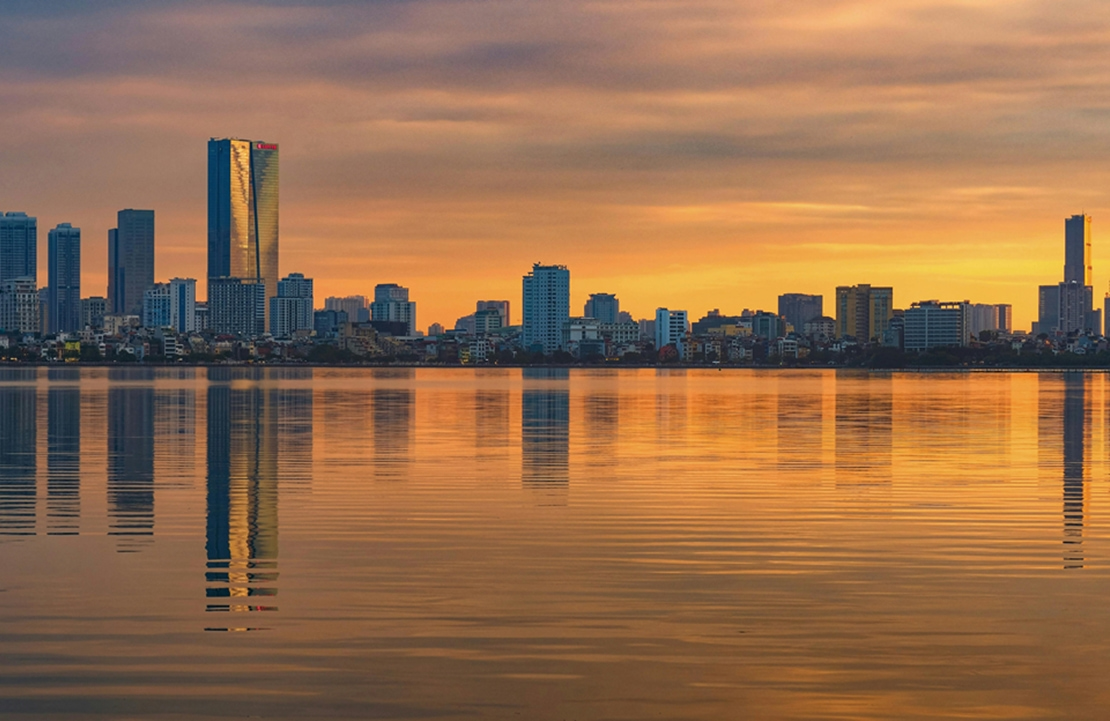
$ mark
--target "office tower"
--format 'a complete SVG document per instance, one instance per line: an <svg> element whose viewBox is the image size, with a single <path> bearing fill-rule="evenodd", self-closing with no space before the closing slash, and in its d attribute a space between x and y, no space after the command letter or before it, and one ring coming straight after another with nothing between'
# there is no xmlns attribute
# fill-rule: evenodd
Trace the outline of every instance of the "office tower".
<svg viewBox="0 0 1110 721"><path fill-rule="evenodd" d="M278 283L277 296L270 299L270 332L274 337L281 338L289 337L300 331L310 331L314 329L313 290L313 280L299 273L292 273Z"/></svg>
<svg viewBox="0 0 1110 721"><path fill-rule="evenodd" d="M1006 333L1012 333L1013 328L1012 313L1012 304L996 304L997 327L999 331Z"/></svg>
<svg viewBox="0 0 1110 721"><path fill-rule="evenodd" d="M340 311L346 313L349 322L356 323L364 323L370 320L369 306L365 297L360 295L354 295L345 297L329 297L325 299L325 310Z"/></svg>
<svg viewBox="0 0 1110 721"><path fill-rule="evenodd" d="M584 316L595 319L603 323L617 323L620 311L618 298L614 294L604 293L596 293L590 295L584 307Z"/></svg>
<svg viewBox="0 0 1110 721"><path fill-rule="evenodd" d="M97 296L81 299L81 316L82 328L87 328L95 330L103 328L104 320L104 316L108 314L108 303L107 298Z"/></svg>
<svg viewBox="0 0 1110 721"><path fill-rule="evenodd" d="M83 328L81 317L80 275L81 271L80 229L72 227L69 223L62 223L48 232L48 295L49 333L75 332Z"/></svg>
<svg viewBox="0 0 1110 721"><path fill-rule="evenodd" d="M415 335L416 321L416 303L409 301L409 289L389 282L388 284L378 284L375 288L374 301L371 305L371 320L380 322L401 323L405 324L405 335L410 336Z"/></svg>
<svg viewBox="0 0 1110 721"><path fill-rule="evenodd" d="M778 296L778 315L784 318L793 328L796 333L802 334L806 322L823 316L823 296L798 293L789 293Z"/></svg>
<svg viewBox="0 0 1110 721"><path fill-rule="evenodd" d="M37 219L22 212L7 212L0 215L0 282L20 278L31 278L37 280Z"/></svg>
<svg viewBox="0 0 1110 721"><path fill-rule="evenodd" d="M39 292L32 277L24 277L0 282L0 331L27 334L39 333L41 329L40 304Z"/></svg>
<svg viewBox="0 0 1110 721"><path fill-rule="evenodd" d="M496 310L501 317L500 327L508 327L510 324L510 302L507 300L481 300L476 302L476 312L491 310Z"/></svg>
<svg viewBox="0 0 1110 721"><path fill-rule="evenodd" d="M970 335L968 325L971 314L971 305L967 302L943 302L932 300L913 303L904 313L904 348L908 351L920 351L935 347L956 346L966 346Z"/></svg>
<svg viewBox="0 0 1110 721"><path fill-rule="evenodd" d="M674 345L678 351L680 356L683 354L683 347L688 325L687 310L670 310L666 308L657 308L654 326L655 340L655 349L659 350L668 345Z"/></svg>
<svg viewBox="0 0 1110 721"><path fill-rule="evenodd" d="M1038 296L1038 321L1036 327L1037 333L1069 333L1079 331L1099 331L1102 327L1102 311L1094 309L1093 288L1091 284L1091 217L1084 215L1074 215L1065 220L1065 253L1064 280L1060 284L1039 286Z"/></svg>
<svg viewBox="0 0 1110 721"><path fill-rule="evenodd" d="M164 328L171 326L171 311L172 299L169 283L156 283L144 292L141 320L143 327L150 328Z"/></svg>
<svg viewBox="0 0 1110 721"><path fill-rule="evenodd" d="M208 146L208 278L237 278L246 283L255 282L265 284L265 299L276 296L279 273L279 157L277 144L246 140L226 139L210 139ZM263 314L269 312L264 303ZM210 305L213 293L209 290Z"/></svg>
<svg viewBox="0 0 1110 721"><path fill-rule="evenodd" d="M345 311L331 310L326 309L313 312L313 328L318 338L325 338L336 337L341 327L349 321Z"/></svg>
<svg viewBox="0 0 1110 721"><path fill-rule="evenodd" d="M143 295L154 283L155 273L155 226L153 210L124 209L117 212L117 227L108 231L108 297L111 312L118 315L139 315L142 309Z"/></svg>
<svg viewBox="0 0 1110 721"><path fill-rule="evenodd" d="M881 338L893 316L893 289L889 287L874 287L867 284L861 284L854 286L839 286L836 290L836 308L837 336L842 337L852 337L861 342L867 342L875 338Z"/></svg>
<svg viewBox="0 0 1110 721"><path fill-rule="evenodd" d="M546 266L536 263L530 273L522 277L523 295L523 347L529 351L540 351L548 355L561 347L563 326L569 318L570 275L566 266L558 265Z"/></svg>
<svg viewBox="0 0 1110 721"><path fill-rule="evenodd" d="M1065 250L1064 283L1074 282L1080 285L1087 286L1092 285L1091 246L1091 217L1080 213L1065 219Z"/></svg>
<svg viewBox="0 0 1110 721"><path fill-rule="evenodd" d="M265 332L266 289L264 284L238 278L209 278L208 319L207 328L216 333L246 336L259 336Z"/></svg>

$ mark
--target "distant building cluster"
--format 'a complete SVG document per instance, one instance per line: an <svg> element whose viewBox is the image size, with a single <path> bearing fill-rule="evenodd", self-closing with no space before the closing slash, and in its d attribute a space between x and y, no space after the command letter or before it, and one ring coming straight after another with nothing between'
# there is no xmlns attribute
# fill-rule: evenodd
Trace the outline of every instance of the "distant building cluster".
<svg viewBox="0 0 1110 721"><path fill-rule="evenodd" d="M148 209L121 209L108 236L106 296L81 297L81 229L65 222L48 231L47 283L39 288L37 272L38 219L23 212L0 212L0 349L22 348L48 359L267 358L324 360L398 358L411 361L473 364L541 359L589 361L638 358L648 362L743 362L835 356L859 348L892 348L915 353L987 343L1029 343L1081 353L1105 348L1110 315L1093 305L1090 216L1075 215L1065 220L1063 281L1039 287L1038 317L1029 335L1014 332L1011 305L923 299L899 308L891 286L861 284L836 286L832 315L826 315L822 295L789 292L779 296L777 310L747 309L732 316L714 308L695 321L686 309L659 307L653 317L633 319L613 292L590 293L579 315L571 315L570 269L564 265L535 263L522 278L520 320L514 326L508 299L482 299L450 328L432 322L425 333L418 329L416 304L406 287L395 283L378 283L371 296L329 297L316 309L313 278L279 271L279 147L266 141L225 138L208 141L207 301L198 303L197 278L156 279L155 212Z"/></svg>

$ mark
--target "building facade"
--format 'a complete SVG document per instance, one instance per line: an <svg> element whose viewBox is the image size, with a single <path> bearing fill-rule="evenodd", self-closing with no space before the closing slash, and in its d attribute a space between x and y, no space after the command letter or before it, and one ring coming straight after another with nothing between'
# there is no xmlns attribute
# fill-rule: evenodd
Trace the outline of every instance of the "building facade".
<svg viewBox="0 0 1110 721"><path fill-rule="evenodd" d="M61 223L48 233L48 302L49 333L76 332L84 328L81 316L81 237L80 228L76 228L68 223Z"/></svg>
<svg viewBox="0 0 1110 721"><path fill-rule="evenodd" d="M270 331L273 336L279 338L291 337L298 332L314 330L315 324L313 302L313 280L299 273L291 273L278 283L278 295L270 299Z"/></svg>
<svg viewBox="0 0 1110 721"><path fill-rule="evenodd" d="M32 334L39 333L41 324L39 293L33 276L0 281L0 331L12 333Z"/></svg>
<svg viewBox="0 0 1110 721"><path fill-rule="evenodd" d="M688 327L688 315L686 310L670 310L666 308L657 308L654 327L655 337L655 347L657 351L668 345L673 345L678 351L680 358L683 354L685 340Z"/></svg>
<svg viewBox="0 0 1110 721"><path fill-rule="evenodd" d="M510 324L510 302L507 300L479 300L476 304L476 312L491 310L497 311L501 317L500 327L508 327Z"/></svg>
<svg viewBox="0 0 1110 721"><path fill-rule="evenodd" d="M570 274L568 267L561 265L543 265L536 263L529 274L522 277L523 313L523 345L526 350L533 351L539 350L548 355L561 348L563 326L569 319Z"/></svg>
<svg viewBox="0 0 1110 721"><path fill-rule="evenodd" d="M368 322L370 318L369 306L366 297L359 295L342 297L329 297L325 299L325 310L338 311L345 312L350 322L359 323Z"/></svg>
<svg viewBox="0 0 1110 721"><path fill-rule="evenodd" d="M14 279L37 278L37 219L22 212L0 213L0 282Z"/></svg>
<svg viewBox="0 0 1110 721"><path fill-rule="evenodd" d="M246 336L261 336L265 331L266 289L264 284L239 278L209 278L208 319L208 329L216 333Z"/></svg>
<svg viewBox="0 0 1110 721"><path fill-rule="evenodd" d="M584 317L593 318L602 323L613 324L618 322L620 311L619 299L614 294L606 293L594 293L589 296L584 308Z"/></svg>
<svg viewBox="0 0 1110 721"><path fill-rule="evenodd" d="M892 287L876 287L866 284L861 284L854 286L839 286L836 290L836 317L838 338L851 337L864 342L883 337L894 311Z"/></svg>
<svg viewBox="0 0 1110 721"><path fill-rule="evenodd" d="M371 321L393 322L405 324L406 331L405 335L413 337L416 333L416 303L409 300L409 289L394 283L378 284L375 288L374 301L370 304Z"/></svg>
<svg viewBox="0 0 1110 721"><path fill-rule="evenodd" d="M82 327L94 330L102 329L104 324L104 316L108 314L109 310L108 302L107 298L98 296L81 299L81 307Z"/></svg>
<svg viewBox="0 0 1110 721"><path fill-rule="evenodd" d="M224 138L210 140L208 144L208 278L239 278L244 284L261 283L265 287L264 298L276 297L279 272L279 154L277 144L249 140Z"/></svg>
<svg viewBox="0 0 1110 721"><path fill-rule="evenodd" d="M792 327L795 332L800 334L804 332L804 327L807 322L823 316L823 296L798 293L789 293L778 296L778 315L785 319Z"/></svg>
<svg viewBox="0 0 1110 721"><path fill-rule="evenodd" d="M970 304L966 302L943 302L931 300L913 303L904 313L904 348L908 351L921 351L938 347L967 346L969 337L968 324L970 313Z"/></svg>
<svg viewBox="0 0 1110 721"><path fill-rule="evenodd" d="M111 312L117 314L138 314L141 310L146 290L154 284L155 272L155 226L153 210L124 209L117 212L117 227L108 231L108 296Z"/></svg>

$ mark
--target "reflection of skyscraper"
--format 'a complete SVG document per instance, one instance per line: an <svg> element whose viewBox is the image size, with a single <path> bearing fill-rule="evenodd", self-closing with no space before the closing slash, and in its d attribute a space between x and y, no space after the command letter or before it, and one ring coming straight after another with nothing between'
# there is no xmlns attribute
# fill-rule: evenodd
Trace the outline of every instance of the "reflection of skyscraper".
<svg viewBox="0 0 1110 721"><path fill-rule="evenodd" d="M228 385L213 383L207 390L207 473L206 595L209 600L206 610L239 612L276 610L275 606L261 605L249 598L276 596L278 541L277 423L275 417L274 391L254 387L235 390Z"/></svg>
<svg viewBox="0 0 1110 721"><path fill-rule="evenodd" d="M892 400L889 376L870 376L849 371L838 371L836 387L835 446L836 476L838 485L890 485L890 476L892 445Z"/></svg>
<svg viewBox="0 0 1110 721"><path fill-rule="evenodd" d="M162 488L172 484L192 486L195 470L191 463L196 451L196 392L192 387L179 388L170 387L156 390L154 398L154 430L156 441L154 447L154 460L156 475ZM196 371L192 369L176 369L179 379L191 379ZM160 371L169 375L174 370Z"/></svg>
<svg viewBox="0 0 1110 721"><path fill-rule="evenodd" d="M617 460L614 448L616 444L620 413L619 396L616 392L590 392L585 397L584 436L589 452L591 466L595 467L615 465ZM614 376L613 383L617 382Z"/></svg>
<svg viewBox="0 0 1110 721"><path fill-rule="evenodd" d="M522 394L522 481L525 487L541 487L553 484L565 486L569 481L569 391L566 384L570 373L564 369L526 369L522 371L525 381L562 381L556 385L544 385L526 386Z"/></svg>
<svg viewBox="0 0 1110 721"><path fill-rule="evenodd" d="M509 393L505 390L491 389L487 390L476 390L474 398L475 424L475 444L479 454L487 453L494 449L506 449L509 443Z"/></svg>
<svg viewBox="0 0 1110 721"><path fill-rule="evenodd" d="M263 282L266 287L264 300L275 296L279 277L279 216L278 209L279 157L277 144L237 139L210 139L208 147L208 278L233 277L253 282Z"/></svg>
<svg viewBox="0 0 1110 721"><path fill-rule="evenodd" d="M55 386L52 382L65 380L65 376L79 377L79 372L66 369L50 369L49 376L52 383L48 391L47 448L47 532L56 535L76 534L79 528L80 508L80 472L81 392L78 386Z"/></svg>
<svg viewBox="0 0 1110 721"><path fill-rule="evenodd" d="M153 535L154 518L154 389L150 386L133 387L114 383L108 387L107 402L108 428L107 491L109 526L109 535L129 537ZM109 379L113 381L134 381L138 372L148 379L154 378L150 369L110 370ZM133 543L120 546L120 551L135 550Z"/></svg>
<svg viewBox="0 0 1110 721"><path fill-rule="evenodd" d="M305 388L283 388L277 392L279 424L277 443L278 455L278 470L284 489L289 490L298 486L305 488L311 482L313 458L313 390ZM311 380L313 371L309 369L276 369L285 380L295 377Z"/></svg>
<svg viewBox="0 0 1110 721"><path fill-rule="evenodd" d="M374 472L376 477L386 479L400 479L406 475L405 468L410 460L412 436L413 408L415 401L415 392L409 387L399 388L374 388L371 392L373 423ZM414 376L414 369L388 369L375 372L375 379L402 378L411 380Z"/></svg>
<svg viewBox="0 0 1110 721"><path fill-rule="evenodd" d="M1063 489L1064 567L1082 567L1084 559L1082 549L1084 524L1085 486L1084 457L1087 414L1085 392L1086 376L1067 373L1064 377L1063 426Z"/></svg>
<svg viewBox="0 0 1110 721"><path fill-rule="evenodd" d="M36 526L36 430L37 392L34 386L0 386L0 535L34 535ZM35 373L34 369L28 370L4 371L2 380L34 381Z"/></svg>

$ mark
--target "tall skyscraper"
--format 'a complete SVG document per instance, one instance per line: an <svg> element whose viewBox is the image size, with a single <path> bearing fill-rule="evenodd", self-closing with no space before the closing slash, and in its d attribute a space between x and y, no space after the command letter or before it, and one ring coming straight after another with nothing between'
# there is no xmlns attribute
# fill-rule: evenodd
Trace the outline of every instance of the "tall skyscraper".
<svg viewBox="0 0 1110 721"><path fill-rule="evenodd" d="M313 290L313 280L299 273L292 273L278 283L277 296L270 299L270 334L277 338L289 337L298 331L311 331L314 327Z"/></svg>
<svg viewBox="0 0 1110 721"><path fill-rule="evenodd" d="M22 278L29 278L37 281L37 219L21 212L8 212L0 215L0 282Z"/></svg>
<svg viewBox="0 0 1110 721"><path fill-rule="evenodd" d="M406 335L411 336L415 335L416 321L416 303L409 301L409 289L393 283L376 285L374 300L371 304L371 320L376 321L402 323L406 324Z"/></svg>
<svg viewBox="0 0 1110 721"><path fill-rule="evenodd" d="M1088 330L1098 333L1102 328L1101 310L1094 309L1091 257L1091 217L1081 214L1065 219L1065 258L1063 282L1055 285L1043 285L1039 287L1038 302L1038 321L1035 327L1038 333L1071 332Z"/></svg>
<svg viewBox="0 0 1110 721"><path fill-rule="evenodd" d="M74 332L82 329L80 282L81 266L80 229L72 227L70 223L62 223L48 232L48 316L50 325L47 333Z"/></svg>
<svg viewBox="0 0 1110 721"><path fill-rule="evenodd" d="M796 333L803 333L805 323L823 315L823 296L798 293L788 293L778 296L778 315L786 319L787 323L792 325Z"/></svg>
<svg viewBox="0 0 1110 721"><path fill-rule="evenodd" d="M124 209L117 212L117 227L108 231L108 297L111 312L115 314L139 315L142 310L144 294L154 284L155 272L155 226L153 210Z"/></svg>
<svg viewBox="0 0 1110 721"><path fill-rule="evenodd" d="M547 355L561 348L563 326L569 319L569 269L562 265L543 265L535 263L531 272L523 277L523 343L525 350L540 350Z"/></svg>
<svg viewBox="0 0 1110 721"><path fill-rule="evenodd" d="M619 301L615 294L605 293L595 293L590 295L584 307L584 316L595 319L603 323L617 323L620 312Z"/></svg>
<svg viewBox="0 0 1110 721"><path fill-rule="evenodd" d="M210 139L208 148L208 279L228 277L265 284L265 298L276 297L279 277L279 164L278 145L259 141L226 139ZM213 292L209 291L210 306Z"/></svg>
<svg viewBox="0 0 1110 721"><path fill-rule="evenodd" d="M861 284L854 286L839 286L836 290L836 324L838 337L853 337L862 342L867 342L875 338L881 338L887 329L893 314L893 289L889 287L876 287L866 284Z"/></svg>

